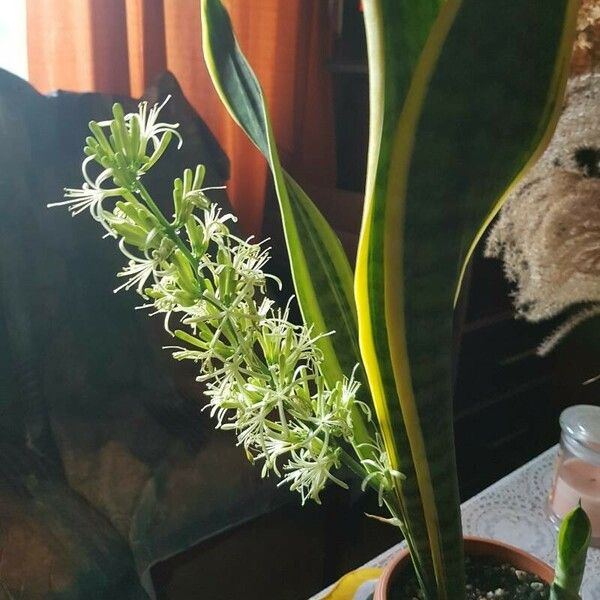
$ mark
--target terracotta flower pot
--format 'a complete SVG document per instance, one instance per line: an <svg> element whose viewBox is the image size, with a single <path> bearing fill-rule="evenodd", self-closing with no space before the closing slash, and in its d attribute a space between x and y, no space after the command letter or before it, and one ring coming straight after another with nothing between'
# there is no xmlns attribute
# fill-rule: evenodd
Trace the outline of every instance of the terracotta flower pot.
<svg viewBox="0 0 600 600"><path fill-rule="evenodd" d="M524 551L512 546L497 541L473 537L466 537L465 542L465 552L470 556L492 556L521 570L526 571L538 576L544 582L551 584L554 577L554 571L549 565ZM392 559L385 568L377 584L373 600L387 600L392 579L396 577L404 570L410 566L410 557L407 550L403 550Z"/></svg>

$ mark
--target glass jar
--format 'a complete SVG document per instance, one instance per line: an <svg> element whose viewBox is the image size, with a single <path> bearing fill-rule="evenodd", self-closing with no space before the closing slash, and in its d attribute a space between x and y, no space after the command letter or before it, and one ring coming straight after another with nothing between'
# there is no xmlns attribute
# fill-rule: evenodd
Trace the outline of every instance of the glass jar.
<svg viewBox="0 0 600 600"><path fill-rule="evenodd" d="M563 517L581 502L592 523L592 545L600 547L600 406L578 405L564 410L560 418L561 434L560 447L548 502L548 509L551 520L558 525Z"/></svg>

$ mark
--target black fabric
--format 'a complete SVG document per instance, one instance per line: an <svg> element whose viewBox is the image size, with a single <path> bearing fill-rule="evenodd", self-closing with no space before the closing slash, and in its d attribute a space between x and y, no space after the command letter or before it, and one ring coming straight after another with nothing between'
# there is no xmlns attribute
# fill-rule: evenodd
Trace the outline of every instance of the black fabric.
<svg viewBox="0 0 600 600"><path fill-rule="evenodd" d="M118 284L115 275L124 262L113 240L102 239L102 229L85 214L72 219L64 208L46 209L46 203L61 199L64 186L80 187L82 148L89 120L109 118L113 99L104 95L59 93L45 98L23 81L0 71L0 589L20 599L138 599L154 595L148 569L155 562L185 549L201 540L272 509L286 497L269 482L264 483L229 434L214 431L207 414L200 412L203 397L192 367L175 363L161 346L172 342L162 331L162 320L133 309L141 301L132 293L111 293ZM151 103L170 93L174 97L164 109L163 120L179 122L185 142L182 152L172 147L145 181L168 215L172 181L186 167L202 163L207 167L207 185L221 185L228 177L228 160L205 124L187 102L174 78L167 73L146 94ZM127 110L135 110L138 101L120 98ZM228 209L226 194L216 192L219 203Z"/></svg>

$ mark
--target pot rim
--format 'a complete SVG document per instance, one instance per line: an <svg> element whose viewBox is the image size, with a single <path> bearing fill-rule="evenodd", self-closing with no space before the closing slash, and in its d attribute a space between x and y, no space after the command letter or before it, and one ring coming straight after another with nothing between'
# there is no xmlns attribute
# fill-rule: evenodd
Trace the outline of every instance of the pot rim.
<svg viewBox="0 0 600 600"><path fill-rule="evenodd" d="M547 583L551 585L554 575L554 571L552 567L542 560L519 548L501 541L474 536L464 536L466 552L473 555L496 556L516 567L535 574ZM373 600L386 600L389 586L395 571L403 562L407 564L410 559L408 549L404 548L395 555L386 565L377 584Z"/></svg>

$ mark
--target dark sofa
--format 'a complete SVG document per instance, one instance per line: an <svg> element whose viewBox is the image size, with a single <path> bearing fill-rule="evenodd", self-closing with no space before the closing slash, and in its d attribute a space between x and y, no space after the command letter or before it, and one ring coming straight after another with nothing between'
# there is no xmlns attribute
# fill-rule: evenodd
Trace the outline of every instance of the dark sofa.
<svg viewBox="0 0 600 600"><path fill-rule="evenodd" d="M101 238L102 231L85 215L72 220L65 210L45 208L47 203L61 199L63 186L80 186L83 142L89 119L108 118L114 98L98 94L57 93L46 97L7 72L0 73L0 407L0 596L20 598L145 598L156 594L149 571L152 565L277 508L292 498L272 482L263 482L228 434L214 431L207 414L201 412L201 390L195 382L193 369L174 363L161 346L170 343L159 322L134 309L139 300L129 293L112 294L122 259L112 242ZM151 103L172 94L163 117L180 123L185 145L179 153L172 147L146 181L167 212L173 178L198 162L207 166L207 185L222 185L228 177L228 160L209 130L187 102L173 77L166 73L144 96ZM128 111L136 108L137 101L119 97ZM216 192L219 203L228 208L226 193Z"/></svg>

